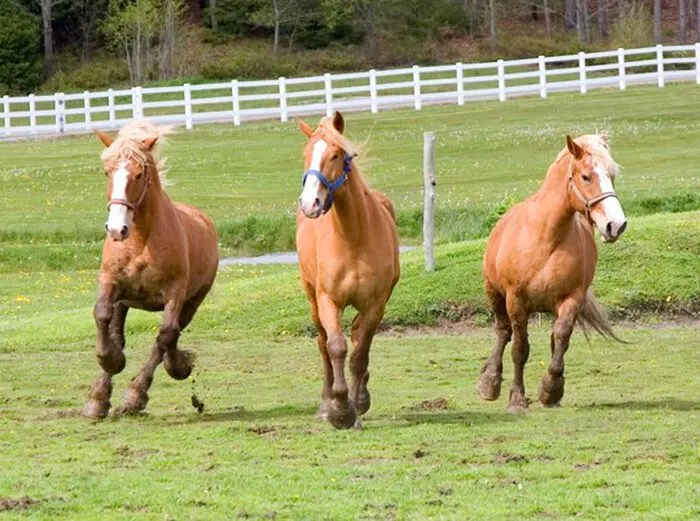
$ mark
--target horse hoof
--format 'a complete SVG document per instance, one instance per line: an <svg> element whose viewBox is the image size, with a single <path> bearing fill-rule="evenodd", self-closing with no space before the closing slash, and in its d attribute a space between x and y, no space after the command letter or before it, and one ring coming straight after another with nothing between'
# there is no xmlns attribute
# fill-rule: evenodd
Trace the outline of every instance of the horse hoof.
<svg viewBox="0 0 700 521"><path fill-rule="evenodd" d="M129 387L124 396L124 401L122 406L117 411L117 415L128 415L135 414L142 411L146 408L149 398L147 393Z"/></svg>
<svg viewBox="0 0 700 521"><path fill-rule="evenodd" d="M527 411L527 406L524 406L520 404L511 404L507 407L507 411L509 414L520 415L525 414Z"/></svg>
<svg viewBox="0 0 700 521"><path fill-rule="evenodd" d="M362 415L366 413L370 408L371 400L369 392L364 392L366 393L361 393L358 399L356 409L358 415Z"/></svg>
<svg viewBox="0 0 700 521"><path fill-rule="evenodd" d="M177 350L173 352L166 352L163 363L166 371L174 380L186 380L190 375L193 368L194 357L192 353L182 350Z"/></svg>
<svg viewBox="0 0 700 521"><path fill-rule="evenodd" d="M90 399L86 404L83 411L83 414L85 417L97 420L101 420L107 417L110 407L110 401L101 401Z"/></svg>
<svg viewBox="0 0 700 521"><path fill-rule="evenodd" d="M100 365L105 372L111 375L115 375L121 373L124 369L126 365L126 358L124 354L121 350L114 350L108 354L97 357Z"/></svg>
<svg viewBox="0 0 700 521"><path fill-rule="evenodd" d="M477 385L477 390L482 400L489 401L496 401L500 396L502 380L502 375L499 373L491 372L487 372L486 369L482 372Z"/></svg>
<svg viewBox="0 0 700 521"><path fill-rule="evenodd" d="M336 428L339 429L349 429L354 426L357 419L357 414L353 403L348 401L347 405L339 407L334 404L332 404L328 412L327 420Z"/></svg>
<svg viewBox="0 0 700 521"><path fill-rule="evenodd" d="M539 398L540 403L545 407L554 407L559 405L564 394L564 387L565 381L563 376L553 376L547 373L543 378L540 385Z"/></svg>
<svg viewBox="0 0 700 521"><path fill-rule="evenodd" d="M355 430L359 430L360 431L364 430L364 426L362 421L359 419L357 419L354 424L352 428Z"/></svg>

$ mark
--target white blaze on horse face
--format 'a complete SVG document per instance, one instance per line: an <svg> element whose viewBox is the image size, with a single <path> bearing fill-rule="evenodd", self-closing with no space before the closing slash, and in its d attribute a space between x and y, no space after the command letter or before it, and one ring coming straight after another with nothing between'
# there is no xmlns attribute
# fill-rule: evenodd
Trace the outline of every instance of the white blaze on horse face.
<svg viewBox="0 0 700 521"><path fill-rule="evenodd" d="M316 176L308 176L305 181L299 201L299 205L306 216L310 218L316 218L321 215L327 196L327 190ZM320 139L313 146L309 170L321 171L321 161L329 145L324 140Z"/></svg>
<svg viewBox="0 0 700 521"><path fill-rule="evenodd" d="M608 197L597 204L592 211L591 216L595 222L605 242L616 240L626 227L626 218L619 200L615 197ZM594 170L598 177L601 193L610 192L615 192L611 179L605 169L596 164Z"/></svg>
<svg viewBox="0 0 700 521"><path fill-rule="evenodd" d="M121 204L112 204L109 208L108 218L106 224L106 230L110 237L116 240L121 240L125 239L132 225L133 213L131 209ZM122 161L118 165L112 179L112 192L110 195L110 200L118 199L127 200L126 188L128 182L129 174L126 161Z"/></svg>

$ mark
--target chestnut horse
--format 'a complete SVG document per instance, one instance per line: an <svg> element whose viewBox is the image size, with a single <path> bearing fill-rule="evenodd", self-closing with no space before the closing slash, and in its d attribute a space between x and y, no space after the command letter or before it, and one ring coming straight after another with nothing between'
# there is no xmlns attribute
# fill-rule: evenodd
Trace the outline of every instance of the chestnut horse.
<svg viewBox="0 0 700 521"><path fill-rule="evenodd" d="M557 406L564 395L564 355L567 350L574 325L578 321L582 327L591 326L603 335L617 339L602 309L590 291L597 261L597 250L593 235L593 226L597 227L605 242L615 242L626 228L625 216L613 187L618 166L611 156L606 134L581 136L574 141L567 135L565 148L550 167L541 188L530 198L509 210L496 225L488 240L483 262L483 271L486 294L495 315L496 344L481 372L477 389L482 399L493 400L499 398L502 379L502 359L505 347L512 337L513 381L511 386L508 410L512 412L524 411L527 407L523 378L524 367L529 357L528 318L533 312L544 311L553 312L555 317L551 337L551 359L548 370L540 385L539 400L543 406Z"/></svg>
<svg viewBox="0 0 700 521"><path fill-rule="evenodd" d="M189 323L213 284L218 266L217 237L213 224L206 216L193 207L171 201L162 186L163 162L158 160L155 147L166 131L142 120L125 125L114 140L100 131L95 132L106 148L102 154L107 183L108 216L100 270L98 295L94 310L97 332L96 354L103 371L92 385L84 412L87 417L104 418L109 412L113 376L125 368L124 344L124 325L128 310L132 307L149 311L164 311L159 333L148 360L127 390L120 413L134 413L145 409L155 369L163 361L168 375L179 380L186 379L192 371L192 358L189 352L177 350L179 334Z"/></svg>
<svg viewBox="0 0 700 521"><path fill-rule="evenodd" d="M357 417L370 408L370 395L367 388L369 355L372 339L383 317L386 305L400 276L397 233L393 207L389 199L368 186L353 159L357 153L356 148L343 136L344 122L342 115L337 111L333 118L324 118L315 130L303 121L298 121L299 128L309 139L305 148L305 170L297 218L296 241L302 285L309 301L311 317L317 329L317 340L324 366L324 379L319 418L326 419L337 428L362 427ZM350 390L345 380L346 341L341 328L341 317L346 306L353 306L358 312L351 325L351 338L354 348L350 358L352 384Z"/></svg>

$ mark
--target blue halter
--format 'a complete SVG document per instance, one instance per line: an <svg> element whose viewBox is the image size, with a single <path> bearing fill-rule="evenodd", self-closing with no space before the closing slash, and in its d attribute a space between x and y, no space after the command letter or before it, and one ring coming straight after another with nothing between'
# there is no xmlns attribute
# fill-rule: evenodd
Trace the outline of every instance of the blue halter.
<svg viewBox="0 0 700 521"><path fill-rule="evenodd" d="M334 200L334 192L344 185L347 180L347 174L350 173L352 166L351 167L352 156L346 153L344 157L343 171L341 176L333 182L330 182L322 172L312 169L307 170L304 174L302 182L302 188L304 187L307 177L312 176L316 177L324 186L328 191L328 195L323 210L323 214L327 213L331 208Z"/></svg>

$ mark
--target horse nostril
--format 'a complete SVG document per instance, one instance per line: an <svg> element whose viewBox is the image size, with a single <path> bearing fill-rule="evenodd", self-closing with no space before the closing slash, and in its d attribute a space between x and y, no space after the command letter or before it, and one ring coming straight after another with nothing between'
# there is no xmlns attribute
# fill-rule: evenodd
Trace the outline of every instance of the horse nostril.
<svg viewBox="0 0 700 521"><path fill-rule="evenodd" d="M314 204L316 207L320 207L320 198L316 197L318 198L315 198Z"/></svg>
<svg viewBox="0 0 700 521"><path fill-rule="evenodd" d="M622 225L620 227L618 231L618 236L623 234L626 229L627 225L627 221L624 221Z"/></svg>
<svg viewBox="0 0 700 521"><path fill-rule="evenodd" d="M104 227L105 229L105 231L109 231L108 223L105 223Z"/></svg>
<svg viewBox="0 0 700 521"><path fill-rule="evenodd" d="M613 226L612 222L608 222L606 226L606 234L608 237L612 237L613 235Z"/></svg>
<svg viewBox="0 0 700 521"><path fill-rule="evenodd" d="M128 233L128 226L124 225L121 230L121 235L122 237L126 237Z"/></svg>

